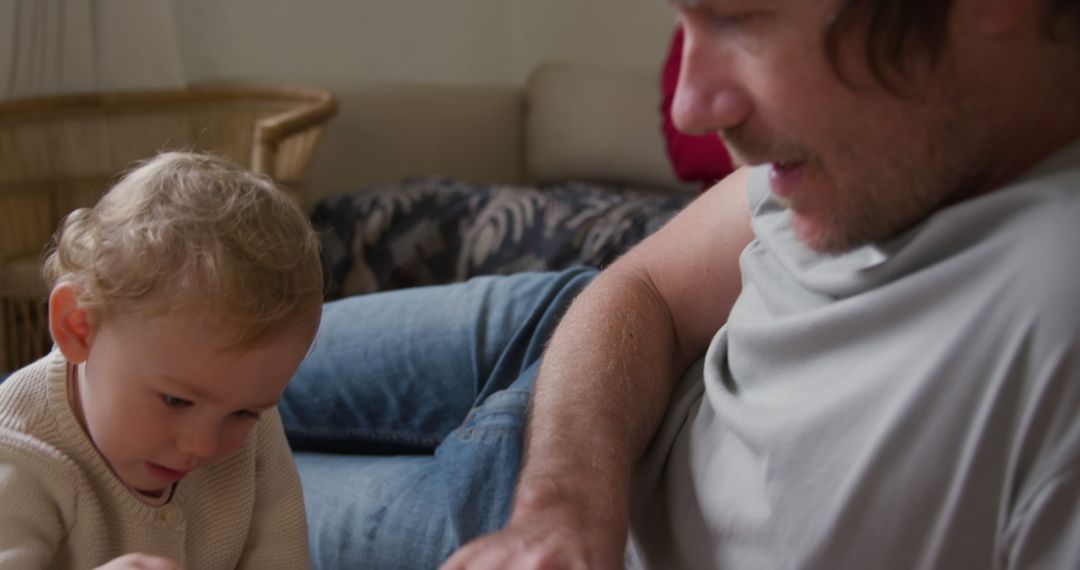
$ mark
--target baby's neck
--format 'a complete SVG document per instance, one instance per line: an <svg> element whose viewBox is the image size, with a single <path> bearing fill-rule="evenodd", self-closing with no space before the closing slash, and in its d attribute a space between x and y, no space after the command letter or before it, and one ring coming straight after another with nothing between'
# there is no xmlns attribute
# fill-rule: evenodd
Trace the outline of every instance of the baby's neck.
<svg viewBox="0 0 1080 570"><path fill-rule="evenodd" d="M144 491L128 487L141 501L152 506L161 506L168 503L175 489L175 483L166 488L155 492Z"/></svg>
<svg viewBox="0 0 1080 570"><path fill-rule="evenodd" d="M67 397L69 405L77 421L85 434L89 437L89 433L82 409L79 391L79 379L81 375L80 365L69 363L67 367L66 379L67 389Z"/></svg>

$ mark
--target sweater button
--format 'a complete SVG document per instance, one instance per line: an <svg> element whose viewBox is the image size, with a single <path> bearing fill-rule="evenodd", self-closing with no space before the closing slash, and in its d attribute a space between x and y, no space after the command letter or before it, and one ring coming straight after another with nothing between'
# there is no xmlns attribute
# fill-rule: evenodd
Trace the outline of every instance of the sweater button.
<svg viewBox="0 0 1080 570"><path fill-rule="evenodd" d="M182 515L178 511L170 509L165 512L164 515L165 520L169 525L176 526L182 522Z"/></svg>

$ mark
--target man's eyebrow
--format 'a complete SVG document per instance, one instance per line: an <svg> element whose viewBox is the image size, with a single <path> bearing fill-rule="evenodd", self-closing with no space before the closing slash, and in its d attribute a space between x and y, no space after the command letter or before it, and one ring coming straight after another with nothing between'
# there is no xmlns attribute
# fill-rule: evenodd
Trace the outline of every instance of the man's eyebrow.
<svg viewBox="0 0 1080 570"><path fill-rule="evenodd" d="M665 3L669 6L676 9L688 9L701 8L706 2L706 0L665 0ZM738 4L730 0L718 0L710 3L708 7L717 8L726 8L730 9L732 4ZM768 0L757 3L760 4L776 4L773 1Z"/></svg>

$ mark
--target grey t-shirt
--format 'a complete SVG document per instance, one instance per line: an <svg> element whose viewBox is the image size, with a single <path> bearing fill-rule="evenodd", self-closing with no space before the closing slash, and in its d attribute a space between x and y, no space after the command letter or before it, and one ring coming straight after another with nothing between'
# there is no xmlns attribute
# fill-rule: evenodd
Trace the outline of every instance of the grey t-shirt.
<svg viewBox="0 0 1080 570"><path fill-rule="evenodd" d="M661 569L1030 568L1080 569L1080 141L1060 151L1007 188L945 208L895 240L832 256L813 253L793 236L786 212L771 199L764 171L751 175L750 198L756 238L741 255L743 289L726 326L717 333L704 359L686 375L638 476L631 528L635 549L647 566Z"/></svg>

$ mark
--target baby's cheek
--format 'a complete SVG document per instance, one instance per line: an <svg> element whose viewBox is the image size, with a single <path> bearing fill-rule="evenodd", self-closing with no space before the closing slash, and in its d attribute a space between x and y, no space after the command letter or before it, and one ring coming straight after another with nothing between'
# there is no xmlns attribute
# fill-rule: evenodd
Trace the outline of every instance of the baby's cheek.
<svg viewBox="0 0 1080 570"><path fill-rule="evenodd" d="M244 442L250 433L252 426L238 426L230 430L226 437L221 450L221 458L227 457L234 453Z"/></svg>

